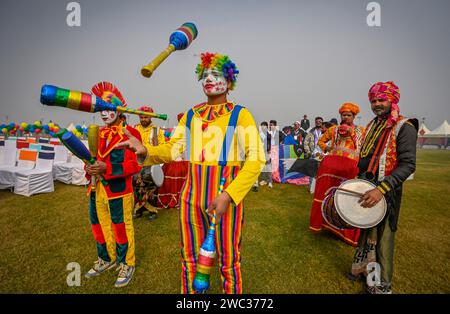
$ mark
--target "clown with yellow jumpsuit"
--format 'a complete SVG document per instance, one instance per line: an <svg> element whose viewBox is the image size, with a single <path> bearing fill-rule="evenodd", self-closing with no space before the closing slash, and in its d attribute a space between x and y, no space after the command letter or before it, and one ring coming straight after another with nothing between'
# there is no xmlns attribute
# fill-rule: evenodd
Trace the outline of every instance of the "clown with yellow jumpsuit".
<svg viewBox="0 0 450 314"><path fill-rule="evenodd" d="M159 146L143 145L130 135L130 140L122 144L133 149L144 166L175 161L184 151L190 161L187 178L180 197L181 269L181 293L194 293L192 285L195 276L197 259L200 248L211 222L210 210L215 210L217 219L215 239L222 282L222 288L225 293L242 293L241 252L242 227L244 222L244 211L243 200L258 177L265 163L264 152L257 127L251 114L246 108L227 99L228 92L234 89L238 70L228 56L206 52L201 54L201 61L196 70L198 78L201 82L207 101L194 106L183 115L170 141ZM219 195L219 188L222 177L225 181L223 191Z"/></svg>

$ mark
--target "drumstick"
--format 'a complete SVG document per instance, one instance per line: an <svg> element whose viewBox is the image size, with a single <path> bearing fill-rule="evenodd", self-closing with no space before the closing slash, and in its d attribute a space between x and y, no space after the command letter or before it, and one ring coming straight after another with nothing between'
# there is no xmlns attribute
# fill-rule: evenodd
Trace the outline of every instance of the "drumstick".
<svg viewBox="0 0 450 314"><path fill-rule="evenodd" d="M211 223L206 238L201 246L196 267L196 271L195 278L193 282L193 288L196 293L206 293L209 288L210 284L210 276L212 267L216 256L215 237L216 215L214 210ZM222 177L220 183L219 190L219 194L222 193L224 186L226 178Z"/></svg>
<svg viewBox="0 0 450 314"><path fill-rule="evenodd" d="M364 196L364 193L362 193L355 191L350 190L343 188L338 187L337 189L342 191L345 192L360 196L360 197Z"/></svg>

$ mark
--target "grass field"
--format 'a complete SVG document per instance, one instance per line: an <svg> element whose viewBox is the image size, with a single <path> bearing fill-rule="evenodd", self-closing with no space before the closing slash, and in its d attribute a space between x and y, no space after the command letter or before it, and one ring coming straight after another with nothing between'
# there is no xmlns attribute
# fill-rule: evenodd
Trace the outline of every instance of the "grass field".
<svg viewBox="0 0 450 314"><path fill-rule="evenodd" d="M6 191L0 191L0 293L178 293L180 288L180 266L178 216L178 209L163 210L153 223L144 218L138 219L135 224L137 266L135 276L129 286L121 289L113 288L116 274L112 271L97 278L88 280L83 277L81 287L67 287L66 280L68 262L79 262L83 273L89 269L96 258L95 246L88 219L86 188L55 183L55 193L39 195L28 198L19 196ZM246 199L246 216L242 248L242 267L245 293L359 293L362 288L361 283L352 283L344 277L344 273L350 270L354 249L325 231L315 236L308 231L310 209L312 198L305 187L286 185L276 185L272 191L263 186L258 193L250 192ZM394 293L450 293L450 151L422 150L418 152L417 169L414 180L406 182L396 241L394 282L393 287ZM215 268L210 293L221 293L219 271Z"/></svg>

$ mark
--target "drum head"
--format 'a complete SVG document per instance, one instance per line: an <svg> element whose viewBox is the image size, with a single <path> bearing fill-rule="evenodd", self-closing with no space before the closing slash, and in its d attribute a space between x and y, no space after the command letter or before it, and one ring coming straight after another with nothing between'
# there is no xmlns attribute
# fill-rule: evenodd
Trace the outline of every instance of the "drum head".
<svg viewBox="0 0 450 314"><path fill-rule="evenodd" d="M160 165L155 165L151 166L151 175L156 186L161 187L163 184L164 180L164 176L162 168Z"/></svg>
<svg viewBox="0 0 450 314"><path fill-rule="evenodd" d="M383 220L387 210L387 204L384 196L381 201L372 208L363 208L359 203L360 196L347 192L338 189L335 194L334 201L336 210L341 218L349 224L355 227L364 229L374 227ZM358 192L363 193L375 188L375 185L368 181L360 179L352 179L344 182L338 187Z"/></svg>

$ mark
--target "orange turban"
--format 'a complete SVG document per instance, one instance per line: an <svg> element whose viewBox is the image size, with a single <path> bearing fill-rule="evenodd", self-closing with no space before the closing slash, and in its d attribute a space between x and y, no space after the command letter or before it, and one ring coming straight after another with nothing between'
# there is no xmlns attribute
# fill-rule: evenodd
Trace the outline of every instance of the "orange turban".
<svg viewBox="0 0 450 314"><path fill-rule="evenodd" d="M358 105L354 103L345 103L343 104L342 104L339 110L340 115L341 114L344 112L350 112L354 115L356 116L360 111L360 109Z"/></svg>

